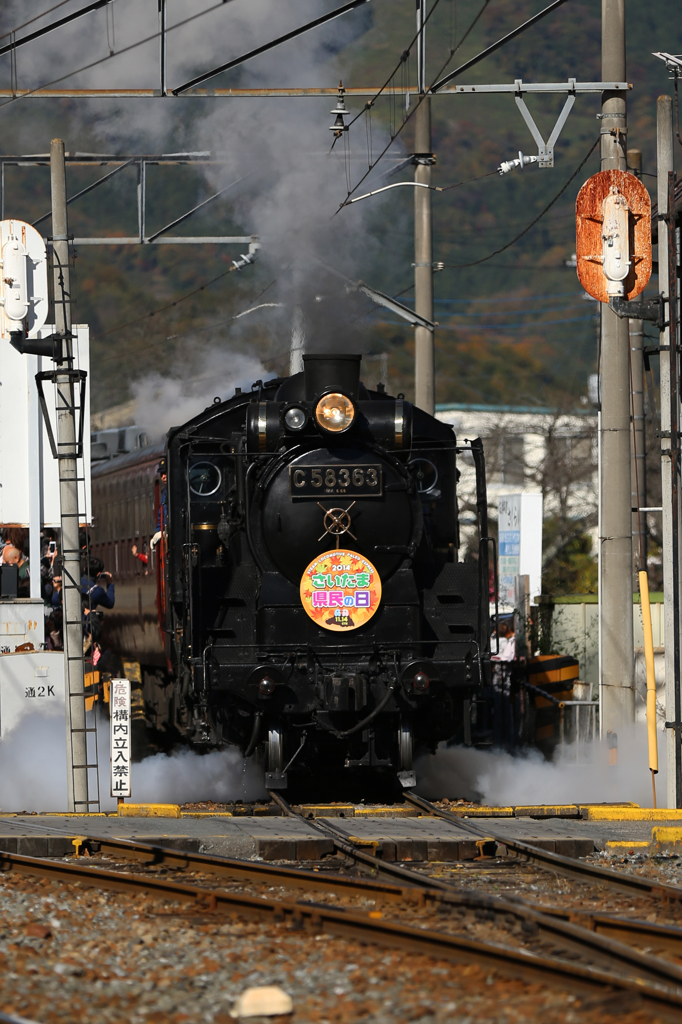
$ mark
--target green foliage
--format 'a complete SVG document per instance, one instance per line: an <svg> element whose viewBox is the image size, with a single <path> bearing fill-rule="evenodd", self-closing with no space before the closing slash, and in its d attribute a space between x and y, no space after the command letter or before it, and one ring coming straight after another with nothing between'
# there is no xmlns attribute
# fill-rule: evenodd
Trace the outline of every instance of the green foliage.
<svg viewBox="0 0 682 1024"><path fill-rule="evenodd" d="M599 132L599 96L579 96L556 149L555 169L531 167L434 194L434 259L447 267L435 275L437 400L567 406L579 401L596 361L594 306L583 301L575 272L565 265L575 248L573 202L582 180L577 179L554 208L518 243L488 262L466 267L507 243L530 222L570 176ZM285 369L288 338L274 336L268 318L253 318L237 332L227 322L283 272L281 259L268 252L266 239L260 264L241 275L233 274L188 300L121 332L114 328L179 298L227 268L235 253L212 247L82 247L77 260L76 319L91 324L93 409L125 401L132 378L196 357L188 342L252 351L276 372ZM437 96L432 101L435 185L445 186L489 172L521 150L534 153L534 145L510 95ZM594 0L573 0L461 78L463 83L600 79L600 5ZM682 51L682 23L675 0L628 0L628 76L635 86L629 97L629 145L642 148L644 171L655 172L655 99L659 93L672 90L662 64L650 55L655 50ZM32 99L3 106L3 151L44 153L55 134L67 139L67 150L112 152L107 104ZM385 80L414 36L414 0L374 0L363 30L316 72L315 84L334 86L340 75L348 86L378 86ZM542 8L547 0L492 0L461 48L457 45L481 7L481 0L440 0L427 29L427 75L432 81L442 67L451 70ZM352 274L410 303L413 255L411 189L395 189L384 202L363 201L363 223L380 245L381 258L359 245ZM69 208L73 234L133 234L135 230L135 182L132 168ZM157 229L208 195L207 181L193 169L150 169L148 224ZM413 395L413 330L382 309L369 315L366 351L389 353L389 389ZM48 170L7 168L5 214L33 221L50 207ZM251 233L239 202L228 194L181 228L189 233ZM168 151L182 149L195 123L217 104L255 101L177 100L177 116L166 141ZM564 98L530 96L527 101L547 138ZM401 116L405 99L388 91L373 109L372 118L385 126ZM95 167L69 170L69 192L75 193L107 170ZM349 133L354 154L362 153L370 135L365 115ZM409 153L413 142L410 121L389 153ZM126 143L132 152L147 152L150 144L141 130ZM330 262L336 262L335 222L325 220ZM242 70L212 81L215 86L247 84ZM284 119L293 105L311 100L269 100ZM286 52L308 54L312 43L305 35ZM414 53L402 69L414 83L416 70ZM584 169L583 180L599 168L596 154ZM357 115L365 101L351 97L348 107ZM116 61L106 71L111 84L117 84ZM320 128L319 150L328 145L326 128ZM9 85L9 64L0 62L0 70ZM129 100L134 105L176 102ZM260 179L246 185L256 191ZM276 179L278 166L267 169Z"/></svg>
<svg viewBox="0 0 682 1024"><path fill-rule="evenodd" d="M556 597L571 594L597 593L597 564L590 534L581 532L578 525L573 536L569 536L543 567L543 593ZM557 517L548 517L543 524L543 539L545 547L552 549L560 532L566 533L565 524Z"/></svg>

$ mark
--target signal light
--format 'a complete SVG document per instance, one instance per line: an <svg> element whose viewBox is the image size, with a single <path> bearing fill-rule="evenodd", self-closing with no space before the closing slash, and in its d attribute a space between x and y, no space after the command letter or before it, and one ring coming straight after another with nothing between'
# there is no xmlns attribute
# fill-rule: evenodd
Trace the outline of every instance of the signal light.
<svg viewBox="0 0 682 1024"><path fill-rule="evenodd" d="M339 433L345 431L352 425L355 415L355 409L352 402L345 395L338 393L331 393L320 399L315 410L315 417L318 424L322 429L334 433Z"/></svg>
<svg viewBox="0 0 682 1024"><path fill-rule="evenodd" d="M416 673L412 681L413 690L417 692L423 693L429 688L430 680L427 674L421 671Z"/></svg>
<svg viewBox="0 0 682 1024"><path fill-rule="evenodd" d="M261 678L258 684L259 692L266 697L272 695L275 689L275 683L273 679L267 676Z"/></svg>

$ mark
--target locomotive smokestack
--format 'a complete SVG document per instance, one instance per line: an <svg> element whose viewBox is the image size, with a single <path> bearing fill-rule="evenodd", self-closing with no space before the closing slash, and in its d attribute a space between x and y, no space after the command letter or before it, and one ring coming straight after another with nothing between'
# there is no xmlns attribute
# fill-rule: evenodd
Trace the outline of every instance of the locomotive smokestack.
<svg viewBox="0 0 682 1024"><path fill-rule="evenodd" d="M307 401L315 401L323 392L331 389L340 391L356 402L359 394L361 355L351 355L303 354L305 381L305 397Z"/></svg>

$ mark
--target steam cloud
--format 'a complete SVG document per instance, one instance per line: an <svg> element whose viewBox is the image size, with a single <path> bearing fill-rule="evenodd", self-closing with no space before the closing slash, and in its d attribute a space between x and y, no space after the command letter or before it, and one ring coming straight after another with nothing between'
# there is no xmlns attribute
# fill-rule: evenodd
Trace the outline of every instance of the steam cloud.
<svg viewBox="0 0 682 1024"><path fill-rule="evenodd" d="M629 739L621 736L618 766L609 766L606 743L598 743L563 747L555 761L547 762L538 751L530 751L514 756L504 751L441 746L436 754L420 758L416 764L419 793L428 798L461 798L478 801L490 806L504 806L565 803L634 802L644 807L652 807L652 787L647 754L646 731L641 728ZM658 736L659 758L659 773L656 777L657 803L664 806L666 797L665 734L661 731Z"/></svg>
<svg viewBox="0 0 682 1024"><path fill-rule="evenodd" d="M226 329L227 340L216 345L225 355L255 327L270 338L269 356L280 356L288 350L294 309L301 308L309 350L369 351L372 345L371 302L347 293L345 282L323 268L321 259L355 279L363 276L378 287L385 287L385 252L370 225L385 203L391 204L391 231L400 230L401 212L408 207L391 193L348 208L333 218L350 180L356 181L367 166L365 124L359 121L349 152L341 138L330 155L330 98L313 99L252 99L82 100L63 111L50 106L49 134L39 148L46 149L49 137L62 133L70 150L118 152L209 151L225 162L205 167L206 182L184 198L181 213L213 191L241 178L226 196L242 232L261 236L261 261L276 278L266 297L279 308L253 313L240 325ZM332 0L232 0L168 36L168 80L171 87L333 9ZM113 4L21 49L18 85L32 88L157 32L157 5L151 0L117 0ZM239 87L333 86L352 65L352 52L343 48L372 24L370 7L349 14L251 61L229 75L229 84ZM96 89L121 83L128 87L158 87L158 39L66 80L62 85ZM35 125L20 106L10 105L5 113L13 120L13 131L33 153L36 149ZM212 0L189 0L169 6L169 26L209 8ZM372 124L372 148L375 156L388 139L386 128L375 119ZM16 0L6 10L7 24L25 21L26 5ZM223 205L214 207L216 234L227 228ZM131 189L125 172L105 188ZM379 166L379 176L391 166L391 156ZM350 100L349 109L356 114L362 101ZM393 159L403 156L399 141L394 147ZM141 384L159 384L156 377Z"/></svg>
<svg viewBox="0 0 682 1024"><path fill-rule="evenodd" d="M610 768L605 744L567 746L554 762L546 762L536 750L513 756L501 750L486 751L460 747L441 747L436 754L420 758L416 764L418 792L428 798L466 798L497 806L557 803L634 801L644 807L652 806L652 793L644 729L627 742L621 737L619 765ZM181 748L169 755L155 754L133 765L133 799L137 802L159 802L180 803L206 801L226 802L264 799L263 767L255 756L245 762L239 750L233 747L203 755ZM66 807L66 750L64 721L61 713L50 716L28 715L0 739L0 811L64 811ZM98 724L101 799L103 810L115 810L115 802L108 794L109 726L103 718ZM659 773L656 778L658 806L666 803L665 735L659 733Z"/></svg>
<svg viewBox="0 0 682 1024"><path fill-rule="evenodd" d="M151 440L161 439L171 426L182 424L198 414L217 397L224 399L229 398L237 385L248 391L254 381L271 376L257 360L251 357L230 353L215 348L204 353L199 365L195 364L193 369L200 371L194 376L163 376L158 373L150 374L134 382L132 386L133 396L136 402L135 423L146 430Z"/></svg>
<svg viewBox="0 0 682 1024"><path fill-rule="evenodd" d="M170 755L156 754L133 764L132 783L133 799L137 802L183 803L201 801L229 802L238 800L249 801L265 798L262 767L254 756L245 763L238 749L234 747L202 755L182 748ZM67 806L66 767L66 742L63 712L49 716L32 714L22 718L15 728L4 734L0 740L0 808L3 812L24 811L65 811ZM101 810L115 810L116 802L109 794L109 723L102 719L98 723Z"/></svg>

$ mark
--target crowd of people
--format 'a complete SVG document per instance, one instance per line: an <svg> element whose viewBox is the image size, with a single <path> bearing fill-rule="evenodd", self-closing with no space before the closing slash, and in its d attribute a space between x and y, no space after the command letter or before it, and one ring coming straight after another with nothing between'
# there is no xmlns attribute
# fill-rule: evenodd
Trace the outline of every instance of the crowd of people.
<svg viewBox="0 0 682 1024"><path fill-rule="evenodd" d="M89 539L86 531L81 529L79 538L81 551L80 568L80 588L83 624L83 652L96 665L101 657L102 609L113 609L115 602L115 588L112 576L100 560L89 553ZM56 531L46 530L41 533L40 590L44 604L46 625L45 631L46 647L52 650L63 650L63 560L59 551ZM0 566L17 566L17 597L30 597L30 584L31 570L28 546L28 530L19 528L5 528L0 535Z"/></svg>
<svg viewBox="0 0 682 1024"><path fill-rule="evenodd" d="M80 587L83 627L83 650L86 657L96 666L102 656L101 643L103 614L102 609L113 609L115 602L115 587L111 573L106 571L102 561L90 553L87 530L80 530ZM47 649L63 651L63 560L59 550L57 530L44 529L41 533L40 566L40 592L45 608L45 635ZM28 599L31 595L31 570L29 554L29 530L21 528L0 527L0 566L17 566L16 597ZM157 467L160 480L160 502L157 512L156 531L149 544L149 551L153 552L162 537L167 518L167 473L165 459ZM149 554L133 544L131 554L142 563L148 572Z"/></svg>

